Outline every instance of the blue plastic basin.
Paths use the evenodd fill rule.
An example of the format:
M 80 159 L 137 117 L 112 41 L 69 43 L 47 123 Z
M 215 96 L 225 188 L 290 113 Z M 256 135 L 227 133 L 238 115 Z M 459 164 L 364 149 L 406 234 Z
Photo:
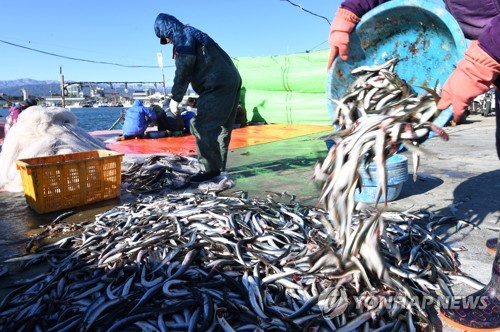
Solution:
M 406 182 L 408 178 L 408 161 L 406 157 L 402 155 L 397 154 L 386 160 L 387 178 L 387 202 L 395 200 L 399 195 L 403 187 L 404 182 Z M 366 171 L 365 165 L 361 165 L 359 169 L 360 175 L 361 175 L 362 187 L 361 191 L 357 190 L 355 194 L 355 201 L 369 203 L 375 203 L 377 196 L 377 165 L 373 162 L 368 166 L 369 172 Z M 385 201 L 384 197 L 381 197 L 380 202 L 384 202 Z
M 332 139 L 329 139 L 325 140 L 325 143 L 327 147 L 327 150 L 329 150 L 335 145 L 335 141 L 332 140 Z
M 378 6 L 364 15 L 361 21 L 351 35 L 349 46 L 349 59 L 344 62 L 337 56 L 328 75 L 326 91 L 328 100 L 327 104 L 331 119 L 334 120 L 336 106 L 329 98 L 338 99 L 344 95 L 355 77 L 350 73 L 352 69 L 365 65 L 375 65 L 385 63 L 388 59 L 396 57 L 400 60 L 396 65 L 395 70 L 398 76 L 404 79 L 419 93 L 425 93 L 418 86 L 433 88 L 438 84 L 442 86 L 453 70 L 457 62 L 463 57 L 467 44 L 462 31 L 454 18 L 444 7 L 442 2 L 417 0 L 393 0 Z M 441 113 L 434 123 L 442 128 L 452 116 L 451 107 Z

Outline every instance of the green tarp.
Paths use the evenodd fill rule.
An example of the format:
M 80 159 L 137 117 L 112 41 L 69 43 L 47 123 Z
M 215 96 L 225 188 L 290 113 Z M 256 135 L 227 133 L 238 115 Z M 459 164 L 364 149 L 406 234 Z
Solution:
M 264 121 L 270 123 L 331 125 L 331 121 L 327 108 L 326 92 L 327 72 L 326 67 L 329 50 L 322 50 L 313 52 L 276 56 L 239 58 L 233 59 L 243 80 L 242 89 L 242 103 L 247 113 L 248 120 L 258 122 Z

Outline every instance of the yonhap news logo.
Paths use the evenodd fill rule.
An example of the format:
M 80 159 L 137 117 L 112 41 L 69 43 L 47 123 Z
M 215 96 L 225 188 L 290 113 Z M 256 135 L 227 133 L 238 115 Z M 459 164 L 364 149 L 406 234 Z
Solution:
M 318 299 L 318 305 L 324 317 L 329 318 L 333 318 L 342 314 L 350 307 L 354 307 L 355 309 L 364 311 L 382 308 L 389 310 L 400 308 L 420 307 L 423 311 L 428 307 L 438 306 L 444 309 L 450 310 L 462 308 L 466 309 L 479 310 L 485 309 L 488 305 L 490 300 L 487 296 L 471 296 L 461 297 L 457 296 L 451 297 L 432 296 L 410 297 L 403 295 L 388 295 L 380 293 L 366 293 L 359 295 L 348 295 L 344 287 L 330 287 L 321 293 Z
M 321 310 L 323 316 L 327 318 L 333 318 L 340 315 L 344 313 L 350 304 L 350 301 L 344 287 L 329 287 L 323 291 L 320 295 L 318 299 L 318 306 Z

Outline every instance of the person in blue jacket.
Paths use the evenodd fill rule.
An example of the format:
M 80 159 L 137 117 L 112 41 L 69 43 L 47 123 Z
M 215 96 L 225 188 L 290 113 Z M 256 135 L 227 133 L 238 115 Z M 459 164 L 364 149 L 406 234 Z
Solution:
M 200 172 L 191 177 L 190 182 L 197 183 L 213 179 L 226 169 L 228 148 L 231 137 L 232 128 L 236 115 L 240 94 L 242 81 L 238 71 L 229 55 L 207 34 L 189 25 L 185 25 L 173 16 L 162 13 L 156 17 L 154 28 L 156 35 L 160 40 L 160 44 L 173 44 L 173 56 L 176 68 L 173 85 L 171 91 L 172 95 L 170 107 L 173 113 L 180 113 L 178 107 L 186 92 L 189 84 L 199 96 L 197 106 L 197 113 L 191 122 L 191 130 L 196 139 L 198 158 L 200 165 Z
M 142 138 L 146 130 L 149 125 L 149 123 L 156 120 L 156 114 L 149 108 L 144 106 L 140 100 L 134 100 L 133 106 L 126 111 L 124 123 L 122 129 L 123 135 L 120 139 Z

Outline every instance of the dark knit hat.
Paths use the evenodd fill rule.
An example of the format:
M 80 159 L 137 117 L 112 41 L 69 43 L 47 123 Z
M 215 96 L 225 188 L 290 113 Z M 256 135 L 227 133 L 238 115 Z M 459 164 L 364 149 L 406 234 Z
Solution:
M 37 100 L 32 98 L 27 98 L 29 99 L 24 100 L 23 105 L 26 107 L 34 106 L 37 105 Z

